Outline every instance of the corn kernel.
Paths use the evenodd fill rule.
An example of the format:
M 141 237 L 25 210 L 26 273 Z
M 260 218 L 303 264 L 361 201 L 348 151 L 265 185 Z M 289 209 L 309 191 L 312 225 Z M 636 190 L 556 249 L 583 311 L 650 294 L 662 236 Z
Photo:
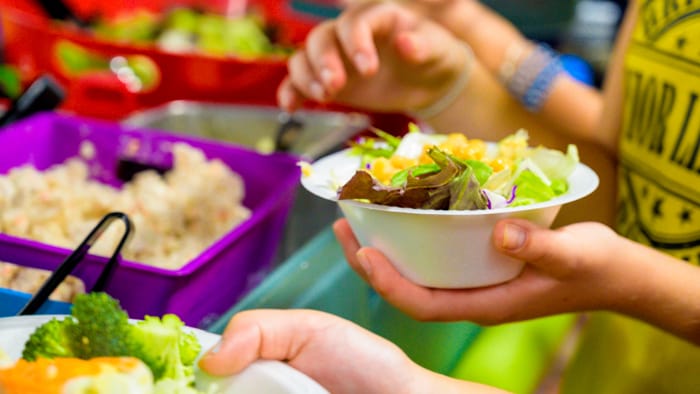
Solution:
M 395 167 L 392 165 L 390 160 L 385 158 L 377 158 L 372 162 L 370 167 L 370 171 L 375 178 L 384 184 L 388 184 L 391 178 L 396 171 Z
M 503 157 L 498 157 L 488 163 L 492 168 L 494 172 L 495 173 L 500 171 L 506 168 L 509 168 L 510 166 Z
M 391 157 L 391 164 L 398 170 L 400 170 L 408 168 L 416 165 L 418 160 L 414 159 L 396 155 L 395 155 Z
M 455 153 L 459 158 L 466 160 L 482 160 L 486 154 L 487 146 L 485 142 L 478 139 L 468 140 L 468 143 Z
M 306 177 L 311 176 L 313 171 L 310 163 L 302 161 L 300 161 L 296 163 L 300 168 L 302 175 L 302 176 Z

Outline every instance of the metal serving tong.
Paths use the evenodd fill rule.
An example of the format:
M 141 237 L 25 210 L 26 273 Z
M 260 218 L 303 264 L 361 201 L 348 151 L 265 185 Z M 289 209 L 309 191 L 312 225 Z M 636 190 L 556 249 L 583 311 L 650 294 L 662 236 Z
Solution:
M 126 214 L 119 212 L 111 212 L 104 216 L 77 248 L 68 256 L 27 303 L 16 315 L 30 315 L 36 312 L 40 308 L 53 292 L 56 288 L 74 269 L 85 257 L 92 246 L 106 230 L 110 224 L 120 219 L 124 224 L 124 233 L 108 262 L 104 267 L 102 272 L 94 284 L 91 291 L 95 292 L 104 290 L 114 271 L 118 263 L 118 259 L 122 249 L 132 234 L 133 225 Z

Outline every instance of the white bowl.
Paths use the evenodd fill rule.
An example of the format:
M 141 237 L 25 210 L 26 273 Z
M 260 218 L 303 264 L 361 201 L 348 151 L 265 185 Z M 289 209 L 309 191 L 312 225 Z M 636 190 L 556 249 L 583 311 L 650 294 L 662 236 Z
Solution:
M 197 368 L 195 381 L 198 390 L 209 393 L 234 394 L 234 393 L 251 394 L 255 393 L 272 394 L 328 394 L 326 390 L 311 378 L 283 362 L 268 360 L 258 360 L 236 375 L 222 378 L 208 376 Z M 36 327 L 54 318 L 64 319 L 67 315 L 32 315 L 0 318 L 0 349 L 8 355 L 11 360 L 16 360 L 20 358 L 25 343 Z M 219 340 L 220 336 L 206 331 L 187 327 L 196 335 L 202 346 L 202 353 L 215 345 Z
M 338 202 L 339 206 L 361 244 L 374 247 L 382 251 L 404 277 L 420 285 L 436 288 L 468 288 L 486 286 L 505 282 L 517 276 L 522 270 L 524 263 L 501 254 L 494 249 L 491 239 L 492 230 L 496 222 L 505 218 L 524 218 L 547 228 L 551 225 L 562 205 L 585 197 L 597 188 L 599 180 L 595 172 L 580 162 L 568 179 L 569 191 L 549 201 L 525 206 L 469 211 L 415 209 L 392 207 L 349 200 L 337 200 L 337 190 L 351 178 L 360 165 L 360 158 L 347 149 L 327 156 L 313 163 L 310 172 L 301 178 L 303 186 L 312 193 L 320 197 Z

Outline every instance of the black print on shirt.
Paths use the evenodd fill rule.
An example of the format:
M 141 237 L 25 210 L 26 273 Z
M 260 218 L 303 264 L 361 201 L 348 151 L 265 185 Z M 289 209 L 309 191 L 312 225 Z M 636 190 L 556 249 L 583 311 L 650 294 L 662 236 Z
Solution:
M 625 126 L 623 137 L 632 143 L 639 145 L 660 157 L 669 157 L 671 161 L 692 171 L 700 172 L 700 161 L 697 154 L 700 149 L 700 106 L 698 102 L 699 92 L 691 90 L 679 93 L 676 85 L 668 81 L 659 80 L 654 76 L 646 76 L 642 71 L 628 70 L 626 78 L 626 94 L 631 103 L 629 121 Z M 666 140 L 670 119 L 682 119 L 680 130 L 674 131 L 672 140 L 667 145 Z

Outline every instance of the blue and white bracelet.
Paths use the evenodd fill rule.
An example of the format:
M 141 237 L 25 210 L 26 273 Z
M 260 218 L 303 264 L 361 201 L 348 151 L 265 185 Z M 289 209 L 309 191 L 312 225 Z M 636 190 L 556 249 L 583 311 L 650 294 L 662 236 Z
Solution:
M 506 60 L 501 70 L 501 78 L 511 94 L 515 97 L 530 111 L 535 112 L 539 111 L 545 100 L 555 79 L 564 71 L 559 55 L 546 44 L 539 44 L 516 66 L 517 59 L 512 51 L 506 55 Z

